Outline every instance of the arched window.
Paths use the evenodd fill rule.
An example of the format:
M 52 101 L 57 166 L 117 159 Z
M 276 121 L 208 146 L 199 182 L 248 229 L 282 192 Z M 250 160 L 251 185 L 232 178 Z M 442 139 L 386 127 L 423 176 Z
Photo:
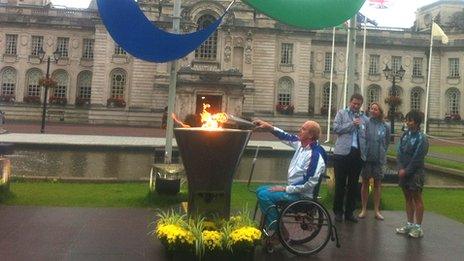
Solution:
M 53 75 L 54 80 L 55 79 L 57 83 L 57 87 L 53 89 L 53 97 L 58 98 L 66 98 L 67 96 L 68 78 L 68 74 L 67 72 L 63 70 L 58 70 L 60 71 L 56 71 Z
M 453 114 L 459 114 L 460 108 L 460 92 L 458 89 L 454 88 L 451 88 L 447 90 L 446 94 L 448 109 L 448 113 L 452 115 Z
M 111 92 L 110 97 L 114 99 L 124 99 L 124 95 L 126 84 L 126 73 L 124 70 L 120 69 L 115 69 L 111 74 Z
M 312 82 L 311 81 L 309 86 L 308 101 L 308 113 L 312 115 L 313 113 L 314 115 L 315 103 L 315 84 Z
M 423 92 L 422 88 L 418 87 L 416 87 L 411 90 L 410 102 L 411 110 L 414 110 L 421 111 L 422 103 L 422 96 Z
M 380 102 L 380 96 L 381 90 L 379 85 L 371 85 L 368 87 L 367 94 L 367 103 L 368 107 L 372 102 Z
M 217 31 L 215 31 L 195 52 L 195 58 L 202 60 L 216 60 L 217 54 Z M 197 23 L 198 25 L 198 30 L 204 29 L 205 28 L 216 21 L 215 17 L 209 14 L 205 14 L 199 18 Z
M 85 99 L 90 100 L 91 96 L 92 73 L 93 72 L 87 71 L 83 71 L 78 75 L 77 86 L 78 90 L 77 91 L 77 97 L 81 99 Z
M 323 91 L 322 103 L 321 112 L 322 114 L 326 114 L 328 111 L 329 106 L 330 88 L 330 83 L 326 83 L 324 86 Z M 335 108 L 335 104 L 337 104 L 337 85 L 335 84 L 333 84 L 332 89 L 332 108 Z
M 292 100 L 293 80 L 288 77 L 284 77 L 279 80 L 279 83 L 277 95 L 277 103 L 280 105 L 290 105 L 292 101 Z
M 282 105 L 290 105 L 292 101 L 292 97 L 293 83 L 292 79 L 291 79 L 287 77 L 284 77 L 280 79 L 279 84 L 277 91 L 277 104 Z
M 26 96 L 33 97 L 40 97 L 40 90 L 41 86 L 39 84 L 39 80 L 43 77 L 43 73 L 38 69 L 32 69 L 27 72 L 26 81 L 27 79 L 27 89 Z
M 16 83 L 16 71 L 14 68 L 8 67 L 3 70 L 0 80 L 1 80 L 1 87 L 0 94 L 3 96 L 13 96 L 15 95 Z

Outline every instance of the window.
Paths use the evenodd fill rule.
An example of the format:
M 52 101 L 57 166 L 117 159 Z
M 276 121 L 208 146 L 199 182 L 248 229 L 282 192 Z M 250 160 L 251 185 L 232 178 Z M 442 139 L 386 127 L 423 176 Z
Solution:
M 31 69 L 27 74 L 27 96 L 35 97 L 39 97 L 40 95 L 40 87 L 39 83 L 40 77 L 41 79 L 43 75 L 41 71 L 37 69 Z
M 332 57 L 332 53 L 330 52 L 326 52 L 325 55 L 325 59 L 324 72 L 329 72 L 330 74 L 331 69 Z M 336 60 L 336 53 L 334 53 L 334 63 Z M 335 71 L 335 62 L 333 67 L 334 73 Z
M 416 57 L 414 58 L 413 59 L 413 76 L 417 77 L 421 77 L 422 76 L 423 66 L 423 58 L 420 58 Z
M 376 85 L 372 85 L 368 87 L 367 96 L 367 104 L 369 105 L 373 102 L 379 102 L 380 100 L 380 86 Z
M 293 44 L 289 43 L 282 43 L 281 50 L 281 64 L 287 65 L 291 65 L 292 64 L 293 52 Z
M 368 74 L 371 75 L 378 75 L 379 73 L 379 66 L 380 56 L 378 55 L 370 55 L 369 58 L 369 69 Z
M 402 65 L 402 57 L 398 56 L 392 56 L 392 72 L 396 73 L 400 68 Z
M 14 35 L 8 34 L 6 36 L 6 45 L 5 54 L 12 55 L 16 55 L 17 53 L 17 43 L 18 35 Z
M 127 54 L 125 50 L 120 46 L 116 44 L 115 43 L 115 47 L 114 54 L 117 55 L 125 55 Z
M 53 77 L 56 81 L 57 83 L 57 87 L 53 89 L 53 97 L 60 98 L 65 98 L 67 97 L 66 92 L 67 94 L 68 76 L 68 75 L 65 71 L 61 70 L 57 72 L 56 72 Z
M 43 50 L 43 36 L 32 36 L 31 54 L 33 56 L 38 56 L 40 50 Z
M 311 52 L 310 55 L 310 71 L 313 72 L 314 72 L 314 52 Z
M 82 99 L 90 99 L 91 97 L 91 89 L 92 77 L 92 73 L 89 71 L 83 71 L 85 72 L 81 72 L 78 77 L 78 89 L 77 96 Z
M 196 59 L 213 61 L 216 60 L 217 52 L 217 41 L 218 35 L 216 30 L 195 52 L 195 57 Z M 205 28 L 216 21 L 216 19 L 211 15 L 207 14 L 200 17 L 197 22 L 198 24 L 198 30 L 200 30 Z
M 117 69 L 112 72 L 111 77 L 111 92 L 110 97 L 114 99 L 124 99 L 124 94 L 126 83 L 126 72 L 121 69 Z
M 459 58 L 449 58 L 449 77 L 458 77 L 460 76 L 459 71 Z
M 420 87 L 416 87 L 411 90 L 410 105 L 411 103 L 411 110 L 414 110 L 421 111 L 421 106 L 422 94 L 423 92 L 421 88 Z
M 460 100 L 460 94 L 459 90 L 455 88 L 452 88 L 448 90 L 446 94 L 448 107 L 448 113 L 452 115 L 455 114 L 459 114 Z
M 89 59 L 93 59 L 94 55 L 93 52 L 94 44 L 94 40 L 92 39 L 84 39 L 83 42 L 83 51 L 82 58 Z
M 326 83 L 323 89 L 322 105 L 321 112 L 323 114 L 325 114 L 327 112 L 328 112 L 329 105 L 330 89 L 330 83 Z M 336 105 L 336 100 L 337 86 L 334 84 L 333 83 L 332 90 L 332 108 L 334 108 L 335 103 Z
M 9 67 L 5 69 L 4 68 L 1 78 L 1 95 L 4 96 L 13 96 L 15 95 L 16 77 L 16 73 L 15 69 Z
M 67 58 L 69 55 L 69 38 L 65 38 L 59 37 L 57 41 L 57 51 L 61 53 L 61 57 L 63 58 Z
M 290 78 L 286 77 L 280 79 L 278 89 L 277 96 L 278 94 L 277 101 L 279 105 L 290 105 L 292 100 L 292 96 L 293 82 Z

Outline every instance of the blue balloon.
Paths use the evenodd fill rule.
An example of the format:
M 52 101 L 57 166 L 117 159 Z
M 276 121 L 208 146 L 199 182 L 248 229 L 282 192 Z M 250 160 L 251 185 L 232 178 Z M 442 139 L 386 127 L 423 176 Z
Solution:
M 222 20 L 223 16 L 207 27 L 199 31 L 187 34 L 175 34 L 164 31 L 160 29 L 147 18 L 134 0 L 97 0 L 99 13 L 105 26 L 115 42 L 127 52 L 135 57 L 145 61 L 161 63 L 178 59 L 187 55 L 199 47 L 218 27 Z

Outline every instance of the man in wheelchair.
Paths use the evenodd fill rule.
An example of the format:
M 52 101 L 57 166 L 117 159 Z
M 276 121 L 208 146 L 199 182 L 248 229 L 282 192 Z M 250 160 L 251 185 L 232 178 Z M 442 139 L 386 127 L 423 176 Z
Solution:
M 319 145 L 318 141 L 321 131 L 319 124 L 314 121 L 306 121 L 300 128 L 298 135 L 290 134 L 262 120 L 255 120 L 254 123 L 258 129 L 269 131 L 283 142 L 288 145 L 294 148 L 295 152 L 289 166 L 287 176 L 287 186 L 261 186 L 256 191 L 260 209 L 262 213 L 266 213 L 266 227 L 271 230 L 275 230 L 277 225 L 277 221 L 279 214 L 276 208 L 272 207 L 283 202 L 293 202 L 303 198 L 312 198 L 317 185 L 319 181 L 319 177 L 325 173 L 327 161 L 327 155 L 324 149 Z

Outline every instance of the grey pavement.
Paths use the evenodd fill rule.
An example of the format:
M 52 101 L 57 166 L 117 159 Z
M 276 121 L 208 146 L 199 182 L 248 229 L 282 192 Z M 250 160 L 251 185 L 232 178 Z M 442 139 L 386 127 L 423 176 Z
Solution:
M 158 260 L 162 261 L 167 260 L 163 247 L 150 233 L 153 229 L 155 213 L 152 209 L 108 208 L 73 208 L 6 206 L 0 205 L 0 260 L 12 261 L 71 260 Z M 340 237 L 341 248 L 336 248 L 334 242 L 329 242 L 327 246 L 315 256 L 307 257 L 293 256 L 280 246 L 273 254 L 267 254 L 259 247 L 255 253 L 255 261 L 290 260 L 452 260 L 463 260 L 462 235 L 464 235 L 464 224 L 452 220 L 437 214 L 426 212 L 424 220 L 425 237 L 421 239 L 412 239 L 402 235 L 395 234 L 394 229 L 405 221 L 404 212 L 384 211 L 385 221 L 376 221 L 372 215 L 356 224 L 337 223 Z

